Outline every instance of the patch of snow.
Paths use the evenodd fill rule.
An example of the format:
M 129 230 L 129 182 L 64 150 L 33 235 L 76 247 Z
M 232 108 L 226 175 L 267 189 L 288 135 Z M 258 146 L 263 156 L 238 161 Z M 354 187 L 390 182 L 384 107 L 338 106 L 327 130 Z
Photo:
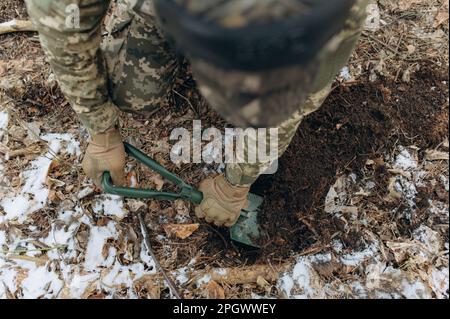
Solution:
M 129 213 L 124 207 L 124 205 L 122 197 L 115 195 L 107 195 L 103 194 L 96 197 L 94 203 L 92 207 L 94 213 L 99 214 L 106 216 L 112 216 L 117 218 L 120 220 L 124 218 Z
M 361 282 L 357 281 L 354 282 L 350 284 L 350 288 L 352 289 L 353 293 L 357 295 L 359 299 L 360 298 L 367 298 L 367 291 L 365 287 L 363 286 Z
M 7 112 L 3 111 L 1 112 L 0 113 L 0 129 L 6 129 L 7 126 L 9 121 L 9 116 Z
M 449 191 L 449 180 L 448 176 L 443 175 L 442 173 L 439 177 L 441 182 L 444 187 L 444 188 L 448 193 Z
M 144 242 L 141 243 L 140 258 L 144 264 L 145 263 L 149 269 L 150 270 L 155 270 L 156 268 L 155 262 L 151 256 L 148 253 Z
M 70 292 L 70 297 L 73 298 L 80 299 L 89 286 L 99 278 L 99 274 L 95 273 L 88 274 L 84 275 L 80 275 L 79 273 L 75 273 L 70 279 L 65 282 L 68 283 L 68 287 Z
M 291 275 L 290 275 L 286 273 L 286 274 L 283 275 L 279 281 L 278 286 L 286 295 L 288 297 L 292 296 L 291 295 L 291 293 L 294 287 L 294 281 Z
M 443 268 L 439 270 L 435 268 L 431 271 L 431 274 L 429 274 L 429 284 L 433 291 L 436 295 L 437 298 L 442 299 L 448 299 L 449 297 L 449 268 L 447 267 L 443 267 Z
M 346 254 L 340 257 L 340 259 L 341 263 L 347 266 L 356 267 L 360 265 L 365 261 L 368 259 L 374 259 L 376 260 L 378 256 L 378 245 L 375 243 L 371 243 L 370 245 L 363 250 L 358 252 L 358 251 Z
M 418 193 L 417 188 L 420 187 L 427 187 L 425 180 L 429 173 L 420 168 L 417 161 L 417 156 L 413 155 L 415 149 L 411 148 L 409 152 L 407 148 L 399 145 L 399 153 L 395 158 L 394 162 L 392 165 L 393 169 L 401 170 L 405 173 L 400 173 L 395 176 L 393 187 L 396 192 L 401 195 L 402 200 L 408 205 L 401 213 L 408 219 L 411 219 L 414 214 L 415 214 L 417 207 L 415 200 Z
M 175 278 L 178 284 L 182 285 L 189 281 L 187 274 L 189 270 L 189 268 L 187 267 L 181 267 L 183 268 L 179 268 L 176 273 L 176 277 Z
M 46 134 L 41 136 L 42 139 L 48 142 L 49 147 L 49 151 L 44 155 L 31 162 L 30 166 L 22 172 L 22 177 L 25 181 L 24 185 L 21 190 L 20 194 L 14 197 L 7 197 L 2 200 L 0 204 L 6 212 L 6 216 L 0 216 L 0 223 L 13 219 L 17 219 L 19 223 L 25 221 L 28 215 L 44 207 L 47 201 L 49 190 L 45 184 L 48 171 L 55 155 L 62 151 L 62 145 L 64 142 L 66 152 L 70 154 L 80 154 L 79 143 L 75 140 L 71 134 Z
M 15 292 L 17 288 L 16 280 L 15 279 L 17 275 L 17 271 L 13 269 L 9 268 L 0 268 L 0 299 L 6 299 L 7 295 L 7 293 L 6 289 L 8 289 L 10 293 L 11 292 Z
M 442 244 L 440 235 L 435 231 L 425 225 L 421 225 L 420 227 L 413 231 L 413 238 L 424 244 L 428 251 L 434 254 L 438 254 L 442 248 Z
M 413 157 L 408 151 L 408 150 L 402 147 L 400 147 L 400 152 L 397 156 L 395 160 L 394 167 L 406 170 L 417 168 L 418 164 L 416 160 Z
M 426 299 L 430 298 L 428 290 L 424 283 L 420 281 L 416 281 L 412 283 L 407 280 L 408 279 L 403 279 L 402 282 L 402 293 L 405 298 L 410 299 Z
M 50 134 L 45 134 L 41 136 L 41 140 L 42 139 L 48 142 L 51 150 L 55 153 L 59 153 L 62 143 L 65 147 L 64 148 L 68 155 L 75 155 L 79 156 L 81 153 L 80 147 L 80 143 L 74 139 L 73 135 L 68 133 L 63 134 L 53 133 L 48 133 Z
M 322 255 L 304 256 L 298 258 L 291 272 L 285 273 L 278 282 L 278 286 L 285 294 L 289 298 L 300 299 L 321 298 L 324 296 L 323 289 L 323 283 L 320 282 L 317 274 L 312 265 L 313 261 L 328 260 L 328 256 Z
M 90 187 L 86 187 L 84 188 L 78 192 L 77 197 L 78 199 L 82 199 L 94 193 L 94 189 Z
M 0 223 L 6 220 L 10 220 L 18 218 L 24 216 L 28 211 L 30 204 L 27 197 L 23 196 L 24 195 L 20 195 L 12 198 L 4 198 L 0 203 L 4 210 L 6 214 L 5 216 L 0 216 Z
M 56 272 L 47 270 L 47 267 L 44 266 L 40 267 L 30 267 L 28 271 L 27 276 L 23 281 L 21 286 L 23 293 L 23 298 L 28 299 L 47 298 L 56 297 L 59 293 L 63 287 L 63 282 L 59 278 Z
M 375 188 L 376 187 L 376 183 L 372 181 L 368 181 L 365 186 L 366 191 L 367 190 L 371 190 Z
M 352 79 L 352 77 L 350 73 L 349 67 L 347 66 L 345 66 L 345 67 L 341 69 L 340 73 L 340 77 L 341 77 L 346 81 L 348 81 Z
M 226 276 L 228 272 L 225 268 L 216 268 L 218 269 L 214 269 L 214 271 L 217 275 L 222 276 Z
M 163 235 L 160 234 L 156 236 L 156 239 L 157 241 L 163 243 L 161 242 L 165 242 L 168 241 L 167 237 Z
M 76 218 L 77 213 L 76 211 L 66 210 L 61 210 L 58 215 L 58 220 L 62 221 L 65 225 L 69 225 L 72 224 Z
M 190 279 L 188 276 L 189 273 L 194 270 L 194 267 L 196 262 L 196 258 L 192 258 L 189 262 L 187 266 L 177 269 L 174 273 L 176 280 L 180 285 L 182 285 L 189 281 Z
M 302 294 L 301 295 L 297 295 L 297 297 L 300 296 L 306 298 L 310 296 L 314 295 L 314 292 L 311 293 L 310 288 L 310 279 L 311 281 L 310 275 L 311 265 L 308 263 L 297 263 L 294 268 L 293 271 L 292 276 L 293 280 L 297 282 L 297 283 L 303 290 Z
M 76 257 L 76 245 L 74 239 L 76 233 L 79 227 L 79 223 L 74 222 L 68 226 L 63 227 L 59 227 L 53 224 L 51 230 L 46 238 L 42 239 L 42 242 L 51 247 L 59 248 L 57 247 L 67 246 L 68 253 L 64 256 L 67 258 Z M 56 248 L 47 252 L 47 256 L 52 260 L 59 260 L 60 256 Z
M 107 240 L 111 238 L 114 239 L 117 237 L 117 231 L 113 222 L 110 221 L 107 225 L 102 227 L 98 226 L 91 226 L 90 231 L 89 239 L 86 251 L 84 264 L 84 268 L 91 271 L 96 269 L 99 267 L 107 267 L 111 266 L 114 260 L 115 254 L 115 250 L 110 250 L 113 249 L 111 246 L 106 257 L 103 254 L 105 244 Z
M 128 267 L 122 266 L 117 262 L 116 262 L 112 268 L 107 274 L 107 275 L 102 278 L 102 283 L 108 287 L 109 286 L 114 286 L 122 284 L 126 284 L 129 287 L 133 286 L 132 285 L 132 280 L 130 277 L 130 273 Z
M 332 257 L 331 253 L 325 253 L 321 254 L 317 254 L 312 256 L 311 255 L 309 259 L 311 263 L 328 263 L 332 261 Z
M 2 138 L 7 127 L 9 122 L 9 115 L 7 112 L 3 111 L 1 111 L 0 114 L 0 139 Z
M 4 231 L 0 231 L 0 250 L 2 246 L 6 244 L 6 232 Z
M 415 199 L 418 193 L 417 189 L 415 184 L 402 176 L 397 176 L 394 184 L 394 188 L 396 192 L 400 193 L 405 200 L 408 206 L 403 212 L 404 216 L 409 220 L 411 219 L 416 210 L 417 206 L 415 202 Z
M 374 32 L 379 30 L 381 26 L 381 16 L 379 7 L 377 3 L 376 2 L 374 3 L 369 3 L 366 8 L 366 15 L 367 13 L 364 29 L 369 31 Z
M 206 274 L 204 275 L 200 278 L 197 280 L 196 285 L 198 287 L 200 287 L 210 282 L 211 280 L 211 276 L 210 274 Z
M 331 245 L 333 249 L 336 253 L 340 253 L 342 252 L 344 247 L 341 241 L 336 239 L 333 240 Z
M 17 20 L 15 19 L 11 20 L 6 22 L 4 22 L 1 24 L 5 27 L 10 27 L 14 28 L 17 27 Z

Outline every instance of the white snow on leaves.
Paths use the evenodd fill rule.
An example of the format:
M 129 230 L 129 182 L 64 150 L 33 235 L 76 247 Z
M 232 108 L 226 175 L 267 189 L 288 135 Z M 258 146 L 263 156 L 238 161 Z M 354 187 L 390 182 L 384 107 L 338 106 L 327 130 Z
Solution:
M 117 237 L 117 233 L 113 222 L 109 222 L 106 226 L 102 227 L 96 226 L 91 226 L 90 231 L 89 240 L 86 251 L 84 264 L 84 268 L 89 271 L 95 270 L 98 266 L 105 267 L 109 267 L 113 264 L 115 257 L 116 252 L 113 247 L 109 247 L 109 249 L 106 253 L 106 259 L 103 250 L 107 239 L 112 238 L 112 239 Z
M 130 298 L 136 297 L 133 291 L 133 282 L 144 276 L 156 273 L 154 262 L 147 253 L 144 246 L 139 247 L 140 261 L 136 260 L 125 265 L 119 261 L 116 248 L 108 242 L 118 240 L 120 234 L 117 222 L 111 220 L 104 226 L 99 226 L 90 223 L 88 219 L 81 217 L 78 210 L 59 216 L 71 215 L 72 222 L 67 225 L 59 218 L 53 221 L 51 230 L 46 238 L 40 238 L 39 241 L 52 247 L 65 245 L 65 249 L 48 251 L 44 256 L 36 256 L 46 263 L 40 266 L 32 260 L 14 260 L 6 258 L 4 262 L 0 258 L 0 298 L 7 298 L 7 292 L 18 294 L 22 298 L 86 298 L 90 292 L 103 291 L 106 297 L 113 296 L 119 286 L 124 285 Z M 4 232 L 0 232 L 0 243 L 3 247 L 7 246 L 10 252 L 19 247 L 31 249 L 35 246 L 23 245 L 33 238 L 17 238 L 9 244 Z M 75 234 L 80 226 L 88 227 L 89 233 L 86 239 L 86 249 L 81 252 Z M 29 256 L 36 255 L 36 252 L 28 252 L 24 255 Z
M 46 184 L 46 179 L 51 165 L 56 155 L 62 152 L 66 152 L 71 155 L 80 155 L 79 143 L 69 134 L 46 134 L 41 136 L 42 139 L 48 142 L 48 152 L 32 161 L 28 168 L 22 172 L 22 177 L 25 182 L 19 194 L 10 194 L 4 198 L 0 203 L 6 214 L 5 216 L 0 216 L 0 223 L 10 220 L 16 220 L 20 223 L 24 222 L 30 214 L 44 207 L 48 200 L 49 190 Z
M 123 219 L 128 213 L 126 209 L 124 209 L 124 204 L 122 198 L 118 196 L 114 195 L 107 195 L 103 194 L 103 195 L 96 196 L 96 199 L 93 206 L 93 211 L 98 214 L 102 214 L 106 216 L 116 217 L 119 220 Z
M 394 242 L 379 242 L 374 235 L 363 236 L 364 247 L 358 250 L 347 249 L 342 242 L 336 238 L 331 243 L 331 254 L 321 254 L 299 257 L 289 271 L 285 272 L 278 281 L 277 286 L 288 298 L 448 298 L 449 280 L 448 269 L 448 244 L 439 232 L 432 229 L 424 223 L 412 231 L 410 238 L 399 238 Z M 431 187 L 440 182 L 448 193 L 448 177 L 443 175 L 433 176 L 426 169 L 427 162 L 419 164 L 416 147 L 406 148 L 400 146 L 396 157 L 386 159 L 386 167 L 392 175 L 392 188 L 395 193 L 396 199 L 408 204 L 407 210 L 402 215 L 410 219 L 416 208 L 415 199 L 418 193 L 416 187 Z M 363 226 L 374 222 L 364 210 L 364 206 L 355 205 L 361 201 L 358 197 L 370 196 L 375 183 L 365 180 L 359 181 L 354 174 L 338 177 L 335 184 L 330 189 L 325 200 L 325 211 L 337 218 L 345 221 L 345 230 L 349 230 L 352 225 Z M 430 205 L 427 212 L 448 225 L 448 204 L 434 199 L 429 201 Z M 339 276 L 323 277 L 320 273 L 321 267 L 351 274 L 344 282 Z M 386 254 L 389 249 L 396 260 L 396 265 L 386 261 Z
M 116 196 L 100 195 L 93 199 L 93 212 L 99 216 L 109 216 L 113 218 L 105 225 L 99 226 L 86 216 L 81 208 L 77 206 L 67 209 L 62 209 L 55 220 L 51 220 L 50 230 L 46 238 L 36 238 L 28 237 L 17 227 L 27 227 L 31 232 L 37 229 L 35 225 L 30 225 L 29 215 L 47 205 L 49 192 L 46 182 L 49 169 L 55 157 L 64 154 L 77 156 L 81 154 L 78 142 L 69 134 L 44 134 L 39 137 L 48 142 L 48 149 L 46 153 L 32 161 L 22 173 L 23 186 L 16 191 L 9 191 L 0 202 L 5 214 L 0 216 L 0 225 L 9 225 L 8 232 L 0 230 L 0 299 L 13 295 L 22 298 L 86 298 L 90 293 L 101 291 L 108 297 L 112 297 L 119 286 L 126 285 L 129 298 L 137 297 L 133 291 L 133 281 L 156 272 L 153 260 L 147 253 L 142 244 L 138 252 L 141 260 L 134 260 L 125 265 L 119 262 L 117 249 L 110 243 L 121 238 L 128 240 L 118 222 L 125 217 L 128 212 L 124 207 L 123 200 Z M 84 239 L 76 238 L 80 227 L 85 227 L 87 231 Z M 2 127 L 7 125 L 6 113 L 1 113 L 0 118 Z M 50 249 L 41 250 L 32 243 L 36 240 Z M 21 250 L 24 258 L 9 258 Z M 80 240 L 85 241 L 84 248 L 80 248 Z
M 7 127 L 9 122 L 9 116 L 7 112 L 5 111 L 1 111 L 0 114 L 0 139 L 2 138 Z

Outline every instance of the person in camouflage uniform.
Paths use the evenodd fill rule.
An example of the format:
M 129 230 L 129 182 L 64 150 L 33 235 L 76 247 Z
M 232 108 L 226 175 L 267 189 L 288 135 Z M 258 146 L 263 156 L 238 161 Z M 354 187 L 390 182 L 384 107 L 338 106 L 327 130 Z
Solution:
M 102 24 L 110 6 L 110 0 L 26 0 L 28 11 L 39 31 L 42 45 L 63 92 L 82 122 L 92 135 L 83 162 L 84 171 L 99 185 L 103 171 L 109 171 L 115 184 L 124 184 L 125 153 L 117 123 L 120 110 L 150 114 L 163 105 L 169 107 L 167 98 L 177 75 L 177 57 L 164 32 L 164 24 L 159 20 L 152 0 L 118 0 L 106 27 L 107 37 L 102 42 Z M 333 78 L 346 63 L 359 37 L 365 17 L 366 0 L 353 0 L 345 16 L 345 22 L 320 49 L 307 65 L 301 62 L 264 69 L 249 70 L 223 66 L 186 52 L 200 91 L 207 101 L 229 122 L 244 127 L 278 127 L 278 156 L 282 155 L 290 143 L 303 118 L 320 107 L 330 92 Z M 288 0 L 174 0 L 179 6 L 194 16 L 229 30 L 238 29 L 248 25 L 282 21 L 308 9 L 308 1 Z M 197 216 L 217 225 L 230 227 L 236 222 L 240 211 L 245 205 L 250 185 L 272 165 L 273 159 L 264 162 L 226 164 L 226 174 L 202 181 L 199 188 L 204 194 L 204 200 L 196 209 Z M 74 28 L 67 25 L 67 6 L 77 4 L 80 11 L 80 25 Z

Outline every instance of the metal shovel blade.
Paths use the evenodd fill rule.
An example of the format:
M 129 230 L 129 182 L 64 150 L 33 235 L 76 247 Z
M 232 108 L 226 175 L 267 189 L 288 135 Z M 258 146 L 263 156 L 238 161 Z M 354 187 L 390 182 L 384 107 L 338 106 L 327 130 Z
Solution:
M 249 203 L 248 207 L 242 210 L 239 218 L 235 225 L 231 227 L 230 232 L 230 238 L 235 241 L 239 243 L 244 244 L 251 247 L 260 248 L 257 242 L 261 235 L 261 230 L 257 218 L 261 206 L 263 202 L 263 197 L 250 193 L 249 192 L 248 199 Z

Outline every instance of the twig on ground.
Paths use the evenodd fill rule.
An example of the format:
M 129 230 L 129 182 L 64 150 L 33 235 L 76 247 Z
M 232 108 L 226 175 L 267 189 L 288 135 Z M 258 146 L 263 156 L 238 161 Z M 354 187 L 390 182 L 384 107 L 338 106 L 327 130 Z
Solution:
M 40 147 L 36 145 L 33 145 L 25 148 L 14 150 L 9 150 L 9 148 L 4 147 L 0 144 L 0 153 L 4 153 L 8 158 L 14 158 L 16 157 L 30 155 L 39 154 L 41 151 Z
M 15 20 L 15 19 L 8 22 L 0 23 L 0 35 L 2 34 L 6 34 L 16 32 L 22 32 L 37 31 L 35 27 L 33 25 L 31 21 L 25 20 Z
M 200 112 L 195 108 L 188 98 L 184 96 L 175 90 L 173 89 L 172 91 L 177 95 L 186 101 L 189 105 L 191 109 L 196 115 L 198 117 L 200 116 Z
M 22 260 L 26 261 L 33 262 L 38 266 L 43 266 L 46 264 L 47 260 L 47 259 L 40 258 L 23 255 L 7 255 L 9 256 L 5 257 L 6 259 L 15 260 Z
M 224 268 L 211 269 L 208 271 L 199 272 L 193 275 L 195 281 L 206 276 L 212 280 L 220 284 L 225 284 L 233 286 L 235 285 L 252 284 L 257 282 L 258 277 L 262 277 L 269 282 L 277 282 L 283 273 L 289 269 L 291 265 L 288 263 L 284 263 L 280 265 L 267 265 L 267 264 L 242 267 Z
M 157 268 L 162 274 L 168 285 L 174 296 L 178 299 L 183 299 L 179 293 L 174 282 L 173 281 L 167 274 L 159 262 L 152 248 L 149 235 L 143 216 L 141 212 L 138 213 L 138 218 L 140 223 L 141 231 L 144 238 L 144 242 L 148 252 L 154 261 Z
M 7 254 L 11 254 L 16 255 L 25 253 L 30 252 L 45 252 L 55 250 L 66 249 L 67 247 L 67 245 L 60 245 L 58 246 L 51 247 L 45 248 L 27 249 L 20 249 L 12 251 L 5 250 L 1 250 L 0 253 Z

